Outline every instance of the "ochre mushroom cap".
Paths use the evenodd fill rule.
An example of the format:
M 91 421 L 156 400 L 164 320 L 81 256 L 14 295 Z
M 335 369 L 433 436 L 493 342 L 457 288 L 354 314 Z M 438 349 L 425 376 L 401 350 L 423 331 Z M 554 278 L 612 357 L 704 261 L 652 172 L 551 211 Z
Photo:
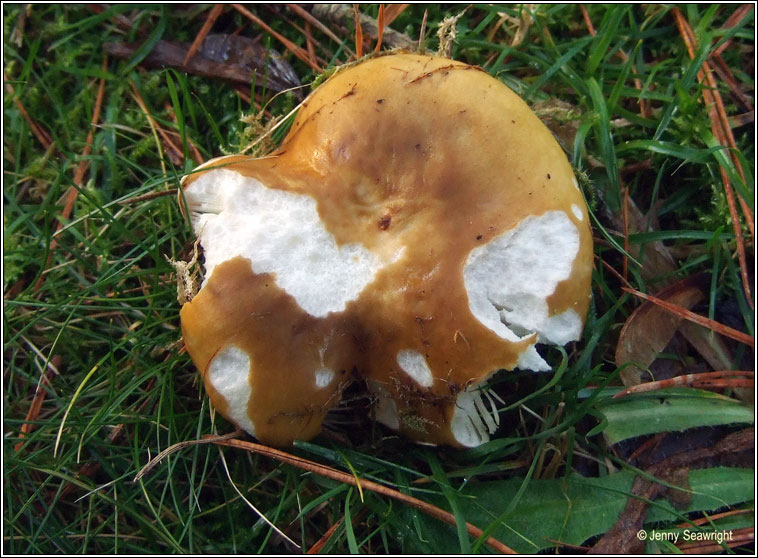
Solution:
M 369 59 L 337 72 L 306 99 L 279 150 L 263 159 L 235 156 L 213 160 L 183 180 L 183 196 L 204 249 L 207 278 L 197 296 L 181 309 L 182 328 L 188 351 L 204 377 L 213 405 L 223 414 L 268 444 L 282 445 L 317 434 L 324 416 L 354 373 L 365 379 L 377 398 L 376 418 L 418 442 L 468 447 L 485 442 L 498 423 L 489 398 L 480 395 L 481 384 L 498 369 L 550 369 L 534 347 L 536 343 L 564 344 L 580 337 L 590 298 L 592 243 L 586 207 L 569 162 L 550 132 L 515 93 L 480 69 L 444 58 L 407 54 L 392 54 Z M 224 370 L 236 370 L 227 382 Z

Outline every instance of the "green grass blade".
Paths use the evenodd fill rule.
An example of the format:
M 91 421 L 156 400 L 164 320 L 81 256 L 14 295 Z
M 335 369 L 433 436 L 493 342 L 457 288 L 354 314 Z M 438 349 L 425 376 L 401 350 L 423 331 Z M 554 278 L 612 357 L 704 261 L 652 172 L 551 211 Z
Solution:
M 628 5 L 618 4 L 612 7 L 607 11 L 595 36 L 588 55 L 585 70 L 586 75 L 590 76 L 594 76 L 602 60 L 611 54 L 608 48 L 611 42 L 615 38 L 614 30 L 618 28 L 621 20 L 629 9 Z
M 344 509 L 344 522 L 346 537 L 348 543 L 348 547 L 351 554 L 360 554 L 352 523 L 353 519 L 350 509 L 350 501 L 353 490 L 351 486 L 345 498 Z
M 735 400 L 704 391 L 687 388 L 671 388 L 650 393 L 629 395 L 619 399 L 602 402 L 597 407 L 598 411 L 603 414 L 607 421 L 603 434 L 612 443 L 639 436 L 663 432 L 676 432 L 695 427 L 738 424 L 752 424 L 754 418 L 752 409 Z

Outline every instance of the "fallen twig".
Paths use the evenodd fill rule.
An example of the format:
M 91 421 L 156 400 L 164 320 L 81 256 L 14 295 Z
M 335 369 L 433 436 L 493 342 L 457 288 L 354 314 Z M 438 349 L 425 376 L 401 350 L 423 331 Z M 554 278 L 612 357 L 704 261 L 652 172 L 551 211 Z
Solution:
M 739 175 L 744 182 L 745 176 L 738 158 L 733 151 L 737 149 L 736 143 L 729 124 L 725 107 L 709 64 L 705 60 L 697 75 L 699 82 L 704 85 L 702 89 L 703 99 L 708 110 L 713 134 L 722 146 L 730 148 L 729 152 L 732 161 Z M 740 266 L 742 282 L 748 304 L 753 307 L 741 222 L 735 202 L 735 193 L 725 169 L 719 164 L 720 171 L 737 244 L 737 253 Z M 672 10 L 678 28 L 689 54 L 690 58 L 694 59 L 697 51 L 697 40 L 691 27 L 679 9 L 675 6 Z M 754 236 L 753 213 L 745 200 L 740 196 L 736 196 L 742 209 L 749 232 Z
M 231 447 L 259 454 L 296 467 L 364 490 L 368 490 L 400 501 L 452 526 L 457 526 L 457 521 L 454 515 L 428 503 L 378 483 L 364 479 L 360 479 L 355 476 L 264 445 L 237 439 L 240 432 L 236 431 L 227 435 L 206 437 L 197 440 L 177 443 L 162 452 L 143 467 L 135 477 L 135 481 L 139 480 L 164 458 L 182 448 L 201 443 L 214 443 L 221 446 Z M 492 537 L 488 537 L 484 542 L 497 552 L 509 554 L 516 554 L 511 548 Z M 478 538 L 483 535 L 483 531 L 470 523 L 466 523 L 466 531 L 473 537 Z
M 321 72 L 321 68 L 311 60 L 306 51 L 293 43 L 288 39 L 274 30 L 258 17 L 243 6 L 239 4 L 232 4 L 232 6 L 243 15 L 261 27 L 279 41 L 291 52 L 310 67 L 317 72 Z
M 749 387 L 754 385 L 754 371 L 739 371 L 725 370 L 710 372 L 682 375 L 667 379 L 639 384 L 627 388 L 617 393 L 613 398 L 618 398 L 626 396 L 630 394 L 648 392 L 675 386 L 690 385 L 694 387 Z M 747 380 L 732 377 L 737 376 L 747 377 Z
M 354 18 L 353 8 L 347 4 L 315 4 L 312 8 L 312 14 L 319 18 L 329 20 L 336 23 L 345 24 Z M 385 20 L 385 26 L 383 32 L 383 42 L 391 48 L 400 48 L 411 49 L 415 48 L 416 43 L 406 35 L 390 28 Z M 370 38 L 377 39 L 379 30 L 377 21 L 373 18 L 365 14 L 359 14 L 360 26 Z
M 355 57 L 355 53 L 350 49 L 348 45 L 319 20 L 306 10 L 296 4 L 287 4 L 286 6 L 295 13 L 304 19 L 308 23 L 314 26 L 338 44 L 342 45 L 349 55 Z
M 216 20 L 222 12 L 224 8 L 224 4 L 215 4 L 207 18 L 187 52 L 182 64 L 186 66 L 189 61 L 195 54 L 202 44 Z
M 622 287 L 624 291 L 635 295 L 656 304 L 685 319 L 693 322 L 717 332 L 749 346 L 754 348 L 754 339 L 749 335 L 697 314 L 679 306 L 658 298 L 627 287 Z
M 32 430 L 34 426 L 34 421 L 38 418 L 46 393 L 46 387 L 50 385 L 53 377 L 57 374 L 62 362 L 62 358 L 58 355 L 54 355 L 47 364 L 45 372 L 42 374 L 23 424 L 19 432 L 19 440 L 14 447 L 14 452 L 19 452 L 24 446 L 24 439 Z
M 52 262 L 54 252 L 58 245 L 57 236 L 63 228 L 64 222 L 70 217 L 80 190 L 84 184 L 83 179 L 89 165 L 88 157 L 91 152 L 94 138 L 94 130 L 98 123 L 105 92 L 105 79 L 103 76 L 100 81 L 91 123 L 82 153 L 80 162 L 76 169 L 73 179 L 74 185 L 69 187 L 65 197 L 65 204 L 55 232 L 51 238 L 44 269 L 49 268 Z M 34 293 L 39 291 L 46 277 L 46 273 L 41 273 L 33 288 Z M 102 65 L 103 72 L 107 71 L 107 56 L 105 56 Z

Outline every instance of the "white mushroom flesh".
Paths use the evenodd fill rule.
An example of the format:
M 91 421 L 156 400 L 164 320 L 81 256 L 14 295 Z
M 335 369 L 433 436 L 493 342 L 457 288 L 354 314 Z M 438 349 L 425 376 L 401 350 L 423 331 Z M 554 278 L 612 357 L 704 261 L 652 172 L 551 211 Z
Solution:
M 369 380 L 367 383 L 368 388 L 375 398 L 375 403 L 373 407 L 374 415 L 375 420 L 383 424 L 393 430 L 398 430 L 400 426 L 398 410 L 395 401 L 387 391 L 377 382 Z
M 499 416 L 493 401 L 487 394 L 487 388 L 483 382 L 470 387 L 460 393 L 457 398 L 454 412 L 450 427 L 454 437 L 463 447 L 476 447 L 488 441 L 499 425 Z M 487 397 L 489 404 L 489 409 L 483 400 L 483 394 Z
M 424 356 L 417 351 L 409 350 L 401 350 L 397 356 L 397 362 L 401 369 L 405 372 L 418 384 L 422 387 L 432 387 L 434 380 L 433 375 Z
M 185 194 L 192 209 L 193 224 L 200 237 L 205 257 L 205 285 L 211 276 L 216 265 L 238 256 L 249 259 L 255 273 L 274 273 L 277 286 L 294 297 L 300 307 L 316 318 L 344 310 L 348 302 L 356 299 L 382 267 L 382 262 L 376 255 L 357 243 L 338 246 L 332 234 L 327 231 L 319 216 L 315 199 L 306 195 L 268 188 L 257 180 L 233 171 L 219 168 L 207 171 L 197 178 Z
M 570 276 L 573 263 L 579 249 L 579 231 L 564 211 L 548 211 L 542 215 L 526 217 L 515 227 L 503 233 L 484 245 L 473 249 L 469 255 L 464 268 L 464 282 L 472 314 L 482 323 L 504 339 L 516 342 L 536 333 L 541 336 L 541 341 L 566 340 L 561 343 L 577 339 L 581 331 L 581 319 L 578 323 L 569 315 L 559 318 L 549 316 L 547 298 L 554 293 L 557 285 Z M 551 369 L 531 345 L 521 356 L 517 365 L 520 368 L 541 371 Z
M 319 368 L 315 374 L 315 383 L 317 388 L 324 388 L 330 385 L 334 379 L 335 375 L 334 371 L 328 368 Z
M 207 373 L 208 379 L 213 388 L 225 399 L 227 406 L 227 413 L 232 420 L 250 434 L 255 436 L 255 427 L 247 413 L 248 402 L 251 396 L 250 373 L 251 360 L 247 353 L 235 346 L 228 346 L 220 351 L 210 362 Z

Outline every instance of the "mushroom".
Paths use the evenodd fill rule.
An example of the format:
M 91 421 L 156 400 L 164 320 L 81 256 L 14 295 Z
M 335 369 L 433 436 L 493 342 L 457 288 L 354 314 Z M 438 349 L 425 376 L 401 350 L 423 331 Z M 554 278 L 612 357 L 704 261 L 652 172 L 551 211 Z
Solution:
M 495 404 L 485 387 L 489 378 L 500 369 L 550 370 L 535 346 L 541 343 L 563 345 L 580 337 L 590 298 L 592 243 L 586 206 L 569 162 L 550 132 L 515 93 L 479 68 L 435 56 L 395 53 L 368 59 L 336 72 L 304 101 L 280 149 L 265 157 L 228 156 L 211 161 L 183 180 L 183 199 L 205 253 L 205 277 L 201 290 L 181 311 L 182 330 L 188 351 L 202 375 L 213 405 L 225 416 L 267 444 L 282 445 L 317 435 L 326 413 L 355 375 L 364 379 L 374 395 L 376 419 L 419 443 L 472 447 L 487 441 L 499 423 Z

